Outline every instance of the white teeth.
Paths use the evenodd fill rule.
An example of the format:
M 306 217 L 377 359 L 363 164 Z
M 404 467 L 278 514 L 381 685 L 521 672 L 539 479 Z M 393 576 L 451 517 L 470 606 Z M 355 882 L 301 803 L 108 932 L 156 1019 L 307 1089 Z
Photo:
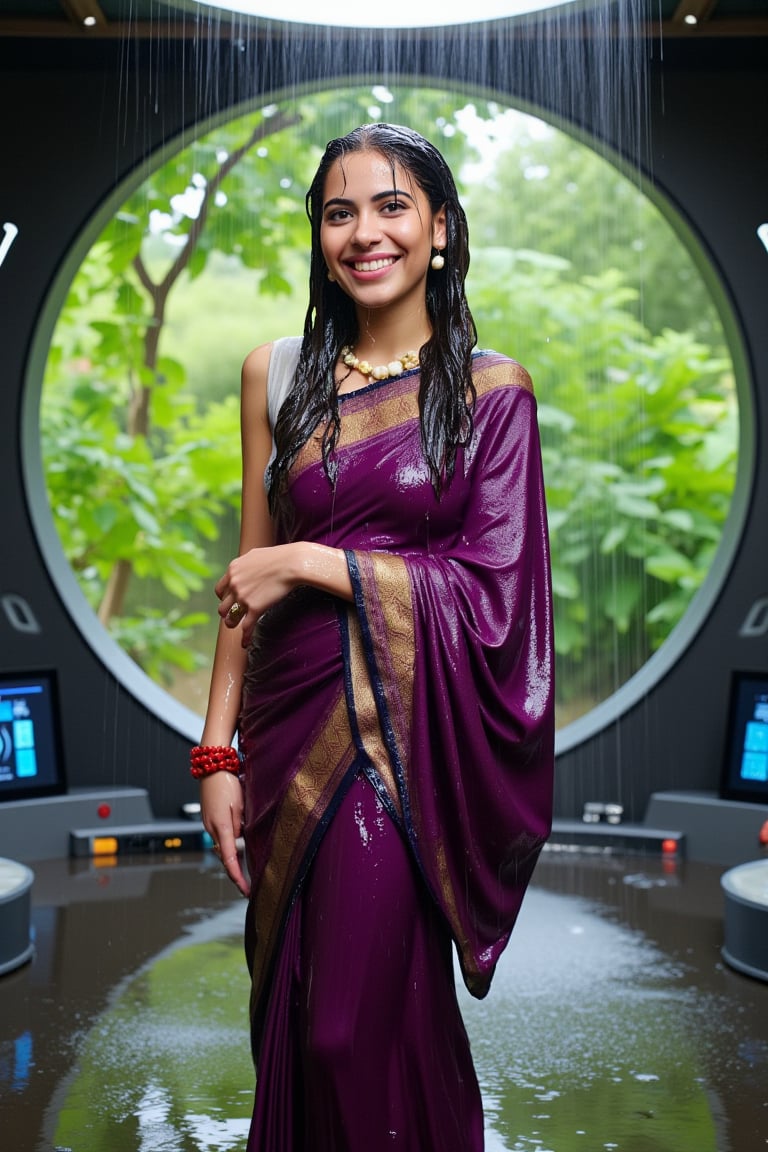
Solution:
M 385 267 L 392 266 L 395 262 L 395 258 L 387 258 L 370 261 L 356 262 L 354 265 L 355 270 L 359 272 L 375 271 Z

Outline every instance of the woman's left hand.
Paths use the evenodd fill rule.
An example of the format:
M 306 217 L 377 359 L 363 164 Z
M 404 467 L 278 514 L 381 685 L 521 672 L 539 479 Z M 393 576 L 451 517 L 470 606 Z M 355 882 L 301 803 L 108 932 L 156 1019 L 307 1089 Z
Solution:
M 291 591 L 297 584 L 291 563 L 294 553 L 294 544 L 255 548 L 232 560 L 225 573 L 215 586 L 215 591 L 220 601 L 218 612 L 228 628 L 242 627 L 242 641 L 244 648 L 249 644 L 256 622 L 266 611 Z
M 203 824 L 213 841 L 213 849 L 219 857 L 228 875 L 245 897 L 249 896 L 250 886 L 248 878 L 244 875 L 238 845 L 243 829 L 244 808 L 243 789 L 238 777 L 227 771 L 219 771 L 206 776 L 200 781 L 201 811 Z

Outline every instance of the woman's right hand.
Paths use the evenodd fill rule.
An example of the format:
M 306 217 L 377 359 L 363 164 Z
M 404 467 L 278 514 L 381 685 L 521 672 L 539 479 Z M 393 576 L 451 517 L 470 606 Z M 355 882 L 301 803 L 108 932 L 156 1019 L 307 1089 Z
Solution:
M 243 895 L 247 897 L 250 892 L 250 884 L 243 871 L 241 858 L 236 845 L 243 831 L 244 805 L 243 788 L 237 775 L 227 771 L 217 771 L 200 780 L 202 823 L 213 840 L 214 848 L 228 875 Z
M 288 544 L 253 548 L 233 559 L 215 587 L 215 592 L 220 601 L 218 612 L 224 623 L 229 629 L 240 628 L 244 648 L 249 645 L 254 628 L 260 616 L 290 592 L 299 582 L 296 544 Z

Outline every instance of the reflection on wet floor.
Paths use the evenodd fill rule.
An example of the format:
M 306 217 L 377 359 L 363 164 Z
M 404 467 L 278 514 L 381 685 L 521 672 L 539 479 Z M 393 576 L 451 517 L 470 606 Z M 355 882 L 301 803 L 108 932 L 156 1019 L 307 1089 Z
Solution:
M 541 861 L 518 926 L 487 1001 L 461 996 L 486 1105 L 488 1152 L 600 1152 L 753 1152 L 768 1147 L 768 985 L 733 972 L 722 963 L 722 868 L 617 856 L 548 853 Z M 247 1034 L 247 983 L 239 937 L 244 908 L 211 855 L 186 855 L 170 861 L 142 858 L 99 869 L 88 861 L 47 861 L 33 866 L 34 960 L 0 979 L 0 1132 L 12 1152 L 106 1152 L 221 1152 L 244 1148 L 253 1089 Z

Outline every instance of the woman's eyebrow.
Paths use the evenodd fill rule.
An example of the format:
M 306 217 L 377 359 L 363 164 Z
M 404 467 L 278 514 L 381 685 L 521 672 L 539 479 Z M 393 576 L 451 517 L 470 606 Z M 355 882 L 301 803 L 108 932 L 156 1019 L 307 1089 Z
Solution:
M 371 201 L 375 202 L 395 196 L 406 198 L 415 203 L 414 197 L 407 192 L 396 188 L 392 188 L 385 191 L 378 193 L 371 197 Z M 323 206 L 323 211 L 332 206 L 338 206 L 349 207 L 354 205 L 354 200 L 347 198 L 337 197 L 327 200 Z

